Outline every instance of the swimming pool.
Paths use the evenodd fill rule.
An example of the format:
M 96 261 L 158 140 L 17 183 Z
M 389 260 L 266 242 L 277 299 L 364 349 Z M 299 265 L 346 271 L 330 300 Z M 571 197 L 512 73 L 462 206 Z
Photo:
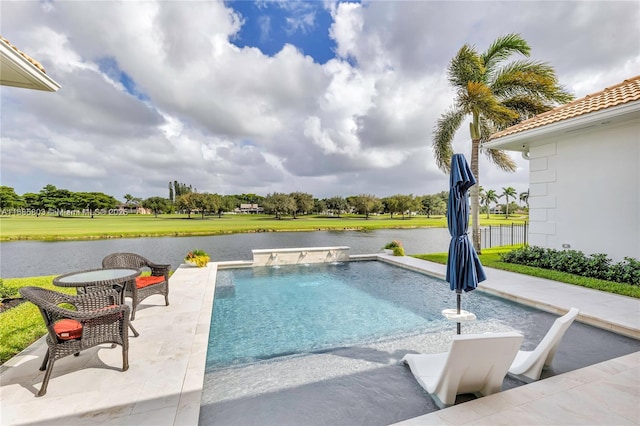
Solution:
M 207 370 L 244 364 L 286 356 L 324 351 L 341 347 L 359 345 L 416 334 L 443 331 L 454 332 L 456 324 L 445 320 L 441 314 L 442 309 L 455 306 L 455 296 L 445 281 L 406 269 L 376 261 L 360 261 L 331 264 L 294 265 L 278 267 L 244 268 L 218 271 L 207 359 Z M 523 307 L 479 292 L 463 294 L 463 308 L 477 314 L 477 323 L 503 321 L 512 326 L 523 321 Z
M 310 426 L 367 424 L 373 426 L 383 426 L 419 416 L 438 409 L 400 359 L 409 352 L 446 352 L 455 333 L 455 324 L 440 318 L 440 309 L 455 306 L 455 295 L 444 281 L 384 263 L 359 261 L 340 265 L 324 265 L 332 273 L 341 272 L 343 282 L 335 285 L 351 287 L 344 292 L 350 297 L 337 298 L 330 303 L 343 306 L 336 316 L 352 318 L 351 295 L 367 300 L 380 297 L 387 313 L 394 310 L 423 318 L 417 328 L 373 336 L 354 336 L 353 343 L 285 355 L 288 351 L 274 350 L 271 354 L 245 357 L 210 365 L 205 373 L 201 402 L 199 424 L 224 426 L 258 424 L 266 426 L 306 425 Z M 478 321 L 463 324 L 462 333 L 517 331 L 524 335 L 523 349 L 532 351 L 558 316 L 476 291 L 462 295 L 462 308 L 478 314 Z M 552 368 L 543 372 L 544 377 L 560 374 L 638 350 L 638 341 L 574 321 L 565 335 L 554 360 Z M 216 290 L 213 313 L 227 299 L 243 297 L 244 285 L 226 270 L 218 270 L 220 280 Z M 264 276 L 278 276 L 289 271 L 312 271 L 315 267 L 234 270 L 256 278 L 256 284 Z M 256 298 L 263 302 L 242 314 L 230 310 L 226 318 L 232 325 L 231 316 L 244 321 L 277 303 L 263 295 Z M 267 340 L 280 333 L 293 338 L 276 326 L 262 328 L 265 338 L 256 340 L 258 346 L 270 347 Z M 503 382 L 503 391 L 525 383 L 508 375 Z M 303 287 L 322 287 L 321 281 L 309 280 Z M 378 285 L 368 278 L 361 282 L 358 278 L 371 276 L 383 278 Z M 312 316 L 308 307 L 292 318 Z M 310 300 L 317 300 L 309 296 L 299 304 L 305 308 Z M 221 340 L 229 330 L 214 331 L 212 326 L 211 335 L 222 331 Z M 474 396 L 459 395 L 460 402 Z M 276 291 L 271 297 L 278 299 L 283 297 Z M 252 318 L 249 320 L 264 323 L 265 319 Z M 215 345 L 209 345 L 209 359 Z M 377 307 L 367 317 L 375 317 Z M 293 289 L 299 278 L 289 285 Z M 262 283 L 263 288 L 272 284 Z

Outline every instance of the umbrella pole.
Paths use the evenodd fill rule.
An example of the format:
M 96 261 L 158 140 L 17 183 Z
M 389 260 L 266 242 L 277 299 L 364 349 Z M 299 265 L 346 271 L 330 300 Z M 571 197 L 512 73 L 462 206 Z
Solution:
M 461 312 L 461 291 L 457 289 L 456 293 L 457 313 L 459 316 Z M 459 322 L 457 322 L 457 334 L 460 335 L 461 333 L 461 323 Z

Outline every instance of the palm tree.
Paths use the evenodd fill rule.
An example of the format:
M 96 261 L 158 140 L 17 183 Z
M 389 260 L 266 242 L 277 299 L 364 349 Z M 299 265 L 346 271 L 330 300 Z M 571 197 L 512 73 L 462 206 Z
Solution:
M 509 212 L 509 197 L 513 197 L 515 200 L 517 193 L 515 189 L 516 188 L 510 187 L 503 188 L 505 187 L 502 188 L 503 192 L 501 196 L 501 197 L 505 197 L 506 203 L 506 214 L 505 218 L 508 218 Z
M 548 64 L 526 59 L 504 63 L 512 54 L 518 53 L 528 57 L 531 51 L 528 43 L 517 34 L 509 34 L 496 39 L 485 53 L 479 54 L 473 46 L 465 44 L 451 61 L 447 71 L 449 83 L 456 89 L 457 94 L 453 107 L 441 115 L 434 131 L 433 145 L 436 162 L 441 169 L 448 173 L 453 152 L 451 143 L 464 118 L 471 114 L 470 132 L 471 136 L 471 156 L 470 167 L 478 182 L 480 182 L 478 159 L 480 144 L 488 140 L 491 134 L 540 113 L 550 110 L 558 104 L 572 100 L 573 96 L 559 85 L 554 69 Z M 475 250 L 480 253 L 479 206 L 478 185 L 474 185 L 470 190 L 473 231 L 472 237 Z M 485 153 L 492 162 L 505 171 L 515 171 L 515 163 L 505 152 L 486 148 Z
M 485 193 L 484 199 L 487 211 L 487 219 L 491 218 L 490 217 L 490 205 L 493 201 L 493 203 L 497 203 L 498 199 L 498 196 L 495 190 L 490 190 Z
M 521 202 L 525 203 L 527 207 L 528 210 L 529 206 L 529 201 L 528 203 L 529 195 L 529 190 L 522 192 L 519 194 L 519 198 Z

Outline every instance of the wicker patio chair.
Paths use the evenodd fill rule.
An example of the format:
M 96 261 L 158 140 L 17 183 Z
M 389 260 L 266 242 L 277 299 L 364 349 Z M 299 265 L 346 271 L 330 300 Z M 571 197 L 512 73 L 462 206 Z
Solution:
M 127 305 L 119 304 L 120 298 L 118 292 L 112 289 L 101 290 L 75 296 L 37 287 L 26 286 L 19 289 L 20 294 L 39 308 L 45 322 L 48 332 L 46 339 L 48 349 L 39 371 L 46 371 L 41 388 L 37 396 L 45 395 L 54 364 L 57 360 L 72 354 L 78 355 L 83 350 L 105 343 L 120 344 L 122 348 L 123 371 L 128 370 L 128 335 L 129 313 L 130 309 Z M 72 309 L 65 308 L 65 304 L 73 305 Z
M 169 291 L 169 272 L 171 264 L 158 264 L 154 263 L 140 255 L 132 253 L 114 253 L 105 257 L 102 261 L 103 268 L 130 268 L 143 270 L 148 268 L 151 272 L 151 276 L 139 276 L 133 281 L 127 284 L 125 291 L 125 296 L 132 298 L 132 303 L 131 320 L 135 320 L 135 314 L 137 306 L 146 298 L 155 294 L 164 294 L 166 306 L 169 305 L 168 295 Z

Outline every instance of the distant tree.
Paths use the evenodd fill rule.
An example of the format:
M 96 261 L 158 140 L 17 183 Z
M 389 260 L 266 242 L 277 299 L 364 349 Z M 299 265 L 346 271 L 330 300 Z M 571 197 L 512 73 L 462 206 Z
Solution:
M 393 219 L 393 215 L 399 211 L 399 207 L 398 200 L 396 196 L 389 196 L 391 197 L 387 197 L 382 200 L 384 207 L 385 212 L 389 213 L 391 218 Z
M 214 213 L 218 213 L 219 209 L 222 204 L 222 198 L 217 194 L 203 193 L 205 194 L 200 194 L 199 200 L 201 209 L 201 213 L 203 220 L 206 212 Z
M 294 219 L 296 216 L 296 214 L 303 214 L 301 215 L 307 214 L 312 211 L 314 204 L 314 200 L 312 195 L 307 193 L 298 192 L 294 192 L 289 195 L 295 200 L 296 208 L 294 214 Z
M 400 213 L 405 220 L 405 213 L 421 209 L 420 208 L 420 205 L 416 202 L 416 198 L 411 194 L 407 195 L 401 194 L 396 194 L 386 199 L 386 205 L 388 210 L 392 218 L 394 213 Z
M 322 214 L 326 212 L 327 208 L 326 202 L 324 200 L 320 199 L 314 199 L 314 204 L 313 211 L 317 214 Z
M 431 195 L 426 195 L 421 198 L 421 203 L 423 212 L 427 215 L 428 219 L 432 215 L 446 215 L 446 201 L 443 201 L 439 194 L 433 194 Z
M 175 202 L 175 199 L 173 187 L 173 183 L 171 182 L 170 181 L 168 185 L 169 193 L 169 200 L 173 202 Z
M 114 209 L 117 205 L 117 201 L 113 196 L 98 192 L 78 192 L 74 194 L 75 200 L 75 206 L 79 209 L 87 209 L 93 219 L 96 210 L 105 209 Z
M 194 192 L 198 192 L 190 185 L 185 184 L 183 183 L 179 183 L 177 180 L 173 182 L 173 193 L 171 193 L 171 188 L 170 191 L 170 196 L 174 197 L 169 199 L 174 202 L 175 202 L 179 196 L 184 195 L 188 193 Z M 171 186 L 171 182 L 169 185 Z
M 370 213 L 378 212 L 382 207 L 382 203 L 378 198 L 371 194 L 361 194 L 351 198 L 355 209 L 358 214 L 364 214 L 368 221 Z
M 497 193 L 496 192 L 496 191 L 491 189 L 485 192 L 482 198 L 484 204 L 485 204 L 487 215 L 487 219 L 490 218 L 490 207 L 491 203 L 497 203 L 499 198 Z
M 191 196 L 194 201 L 195 205 L 195 210 L 201 214 L 201 218 L 204 219 L 205 214 L 207 210 L 206 199 L 206 194 L 204 193 L 190 193 Z
M 504 187 L 502 188 L 503 192 L 501 196 L 505 198 L 506 209 L 506 213 L 505 217 L 508 218 L 509 216 L 509 199 L 511 198 L 515 199 L 517 194 L 515 188 L 511 187 Z
M 289 214 L 293 215 L 296 209 L 296 204 L 294 199 L 289 195 L 281 193 L 274 193 L 272 194 L 268 194 L 264 201 L 264 206 L 265 212 L 275 215 L 277 219 L 281 219 L 283 215 Z
M 39 192 L 45 209 L 57 211 L 58 216 L 62 216 L 65 211 L 70 210 L 75 207 L 74 204 L 76 201 L 71 191 L 64 189 L 59 189 L 55 186 L 51 184 L 48 184 Z
M 240 203 L 236 196 L 230 195 L 220 196 L 220 203 L 217 210 L 218 217 L 221 218 L 224 212 L 231 212 L 236 208 L 240 206 Z
M 159 213 L 165 212 L 167 210 L 172 206 L 169 200 L 165 198 L 155 196 L 157 197 L 151 197 L 143 200 L 142 205 L 144 208 L 149 209 L 154 213 L 155 217 L 157 217 Z
M 26 193 L 21 196 L 24 202 L 25 208 L 34 210 L 38 212 L 37 217 L 45 208 L 42 198 L 41 194 L 31 193 Z
M 175 205 L 178 210 L 182 211 L 186 211 L 190 220 L 192 212 L 198 210 L 197 203 L 197 194 L 193 193 L 185 193 L 187 194 L 180 195 L 176 197 Z
M 340 217 L 341 213 L 347 209 L 347 202 L 344 197 L 336 196 L 324 200 L 328 210 L 339 217 Z
M 48 210 L 56 210 L 58 207 L 57 197 L 58 191 L 57 187 L 51 184 L 48 184 L 40 190 L 39 197 L 40 195 L 41 202 L 44 208 Z
M 20 196 L 16 195 L 14 188 L 6 186 L 0 186 L 0 209 L 15 209 L 21 207 L 24 203 Z
M 405 213 L 408 213 L 411 217 L 411 213 L 415 211 L 420 210 L 421 207 L 420 202 L 412 193 L 408 195 L 399 195 L 400 206 L 402 210 L 403 220 L 405 217 Z
M 235 198 L 237 198 L 239 203 L 250 204 L 255 204 L 262 205 L 264 201 L 265 197 L 263 196 L 258 195 L 250 193 L 251 194 L 245 194 L 235 195 Z

